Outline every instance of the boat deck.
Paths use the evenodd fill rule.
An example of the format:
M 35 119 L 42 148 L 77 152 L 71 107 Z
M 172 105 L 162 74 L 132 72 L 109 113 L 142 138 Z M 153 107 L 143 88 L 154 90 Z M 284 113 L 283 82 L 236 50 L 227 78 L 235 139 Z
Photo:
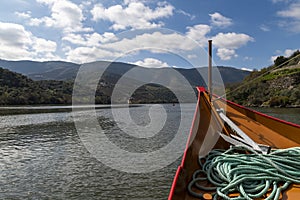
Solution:
M 214 148 L 223 149 L 228 149 L 230 145 L 219 136 L 218 131 L 228 135 L 233 133 L 223 124 L 216 111 L 216 109 L 223 108 L 226 112 L 226 116 L 232 120 L 236 125 L 254 141 L 259 144 L 267 145 L 273 148 L 287 148 L 300 146 L 300 126 L 295 124 L 289 123 L 248 109 L 228 101 L 213 98 L 211 104 L 207 92 L 202 88 L 198 88 L 199 92 L 198 102 L 190 135 L 185 152 L 183 156 L 181 165 L 178 168 L 170 193 L 169 200 L 194 200 L 198 199 L 191 196 L 187 191 L 187 185 L 192 180 L 192 176 L 195 170 L 199 169 L 198 159 L 199 155 L 205 155 Z M 294 184 L 284 192 L 283 191 L 282 199 L 290 199 L 295 200 L 300 199 L 300 186 Z M 208 192 L 205 191 L 198 191 L 204 194 Z

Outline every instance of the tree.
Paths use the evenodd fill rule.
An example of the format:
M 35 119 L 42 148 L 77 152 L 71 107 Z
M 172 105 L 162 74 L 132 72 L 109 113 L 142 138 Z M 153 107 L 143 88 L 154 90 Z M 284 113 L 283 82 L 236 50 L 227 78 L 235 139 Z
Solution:
M 275 66 L 280 66 L 281 65 L 288 60 L 286 57 L 282 56 L 278 56 L 274 61 Z

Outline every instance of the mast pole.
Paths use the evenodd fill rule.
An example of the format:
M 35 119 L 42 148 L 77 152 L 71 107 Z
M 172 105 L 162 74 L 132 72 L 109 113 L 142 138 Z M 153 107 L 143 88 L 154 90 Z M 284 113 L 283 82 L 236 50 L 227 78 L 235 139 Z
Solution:
M 212 91 L 213 93 L 212 88 L 212 40 L 208 40 L 208 53 L 209 57 L 208 62 L 208 89 L 210 100 L 212 99 Z

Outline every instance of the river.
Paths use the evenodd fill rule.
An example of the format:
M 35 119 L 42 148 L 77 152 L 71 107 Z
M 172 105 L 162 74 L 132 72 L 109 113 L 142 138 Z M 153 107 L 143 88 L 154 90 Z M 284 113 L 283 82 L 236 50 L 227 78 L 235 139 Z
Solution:
M 173 177 L 180 162 L 180 158 L 160 169 L 150 173 L 129 173 L 113 169 L 105 165 L 90 154 L 83 144 L 75 128 L 72 114 L 69 107 L 46 107 L 30 108 L 11 107 L 0 109 L 0 199 L 99 199 L 103 200 L 110 199 L 166 199 L 173 180 Z M 180 107 L 166 104 L 164 108 L 167 114 L 167 121 L 158 135 L 146 140 L 141 140 L 136 144 L 125 136 L 123 132 L 118 128 L 112 117 L 111 109 L 106 107 L 96 110 L 96 115 L 100 124 L 106 135 L 116 143 L 129 151 L 146 152 L 158 149 L 167 144 L 174 136 L 178 127 L 178 122 L 182 111 L 187 113 L 187 121 L 192 122 L 195 105 L 185 105 Z M 286 109 L 269 109 L 265 108 L 258 111 L 296 123 L 300 124 L 300 108 Z M 149 124 L 148 105 L 129 108 L 133 119 L 141 124 Z M 83 111 L 80 120 L 86 120 L 90 115 Z M 190 123 L 186 123 L 183 128 L 184 132 L 189 133 Z M 152 165 L 159 164 L 161 160 L 156 160 Z M 128 162 L 128 166 L 133 163 Z M 116 109 L 125 109 L 121 107 Z

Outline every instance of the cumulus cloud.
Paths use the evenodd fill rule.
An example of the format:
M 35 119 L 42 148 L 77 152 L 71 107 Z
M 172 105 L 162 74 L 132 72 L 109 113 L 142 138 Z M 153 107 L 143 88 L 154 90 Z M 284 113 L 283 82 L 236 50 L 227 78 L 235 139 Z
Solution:
M 188 31 L 186 32 L 186 36 L 191 38 L 195 40 L 202 46 L 206 44 L 208 39 L 207 36 L 207 34 L 211 31 L 211 27 L 207 25 L 203 24 L 199 24 L 192 27 L 187 27 Z
M 63 41 L 67 41 L 73 44 L 78 45 L 92 47 L 94 46 L 95 47 L 99 46 L 104 43 L 109 42 L 111 42 L 117 40 L 117 39 L 114 33 L 110 32 L 106 32 L 102 34 L 100 34 L 96 32 L 89 34 L 80 34 L 70 33 L 65 35 L 62 39 Z
M 296 50 L 297 52 L 297 49 L 287 49 L 283 51 L 278 50 L 276 51 L 277 55 L 271 56 L 270 61 L 273 62 L 275 61 L 278 56 L 283 56 L 288 57 L 292 55 Z
M 147 50 L 153 53 L 178 52 L 193 51 L 198 45 L 191 40 L 187 40 L 186 36 L 178 33 L 163 33 L 156 31 L 147 33 L 139 34 L 134 37 L 130 38 L 119 38 L 118 39 L 116 35 L 116 40 L 105 43 L 99 43 L 97 44 L 92 42 L 88 43 L 87 38 L 79 35 L 72 35 L 73 38 L 69 37 L 63 40 L 73 41 L 73 43 L 78 43 L 79 47 L 75 49 L 68 49 L 69 52 L 73 52 L 68 54 L 68 59 L 71 59 L 71 61 L 77 61 L 83 58 L 82 61 L 86 61 L 86 56 L 89 55 L 93 58 L 101 59 L 112 60 L 116 59 L 118 57 L 130 52 L 131 53 L 134 51 Z M 92 53 L 97 51 L 94 49 L 99 49 L 104 52 L 98 53 Z M 88 53 L 88 50 L 92 50 L 90 54 Z
M 240 33 L 236 33 L 232 32 L 233 33 L 218 33 L 216 36 L 212 37 L 213 42 L 216 47 L 218 48 L 217 53 L 218 56 L 223 60 L 229 60 L 233 58 L 238 56 L 235 51 L 237 49 L 247 44 L 248 42 L 253 41 L 254 41 L 254 39 L 248 35 Z
M 213 42 L 214 40 L 214 45 L 220 48 L 237 49 L 245 45 L 249 42 L 254 40 L 253 38 L 246 34 L 240 33 L 236 33 L 233 32 L 229 33 L 218 33 L 216 36 L 212 37 Z
M 107 20 L 114 24 L 110 27 L 115 30 L 123 30 L 127 28 L 139 29 L 154 28 L 160 27 L 164 24 L 161 22 L 154 22 L 161 18 L 165 18 L 173 15 L 174 7 L 170 4 L 166 3 L 157 5 L 156 9 L 152 9 L 144 4 L 143 2 L 132 1 L 128 1 L 125 6 L 120 5 L 116 5 L 106 8 L 101 4 L 96 4 L 92 10 L 90 11 L 93 16 L 93 20 L 97 21 L 102 20 Z
M 87 59 L 88 54 L 93 59 L 97 60 L 102 59 L 109 60 L 113 60 L 120 56 L 133 51 L 147 50 L 153 53 L 177 52 L 186 53 L 189 58 L 194 57 L 195 52 L 193 52 L 199 45 L 204 47 L 207 43 L 208 38 L 207 34 L 211 31 L 209 25 L 200 24 L 192 27 L 188 27 L 186 34 L 180 34 L 175 32 L 169 33 L 164 33 L 159 31 L 140 33 L 132 37 L 118 38 L 118 36 L 111 33 L 97 34 L 99 33 L 85 34 L 77 34 L 71 33 L 63 37 L 62 40 L 78 46 L 74 48 L 69 47 L 67 51 L 68 53 L 68 59 L 75 62 L 84 62 L 87 60 L 91 61 L 91 59 Z M 237 57 L 236 50 L 254 39 L 245 34 L 231 33 L 220 33 L 213 38 L 215 47 L 217 48 L 217 55 L 223 60 L 229 60 L 235 57 Z M 196 43 L 186 38 L 187 36 L 197 41 L 199 43 Z M 102 50 L 98 52 L 95 48 Z M 87 53 L 89 49 L 92 53 Z
M 196 46 L 196 44 L 191 41 L 188 41 L 185 36 L 178 33 L 163 33 L 156 31 L 152 33 L 145 33 L 138 35 L 137 35 L 133 38 L 129 39 L 125 38 L 115 42 L 106 44 L 105 43 L 104 47 L 114 49 L 118 49 L 124 52 L 135 49 L 143 49 L 152 48 L 155 53 L 156 50 L 160 50 L 157 52 L 168 51 L 186 51 L 193 50 Z
M 224 48 L 221 48 L 217 49 L 217 54 L 220 58 L 222 60 L 229 60 L 233 58 L 234 57 L 238 57 L 238 56 L 235 52 L 235 50 L 231 49 Z
M 69 47 L 66 49 L 67 60 L 78 63 L 83 63 L 92 62 L 98 60 L 110 60 L 110 58 L 113 58 L 120 57 L 122 54 L 116 51 L 107 50 L 99 48 L 93 47 L 77 47 L 74 49 L 73 49 Z
M 278 14 L 279 16 L 292 18 L 294 19 L 298 19 L 299 21 L 300 17 L 300 3 L 294 3 L 290 5 L 289 8 L 288 8 L 285 10 L 279 11 Z
M 158 68 L 169 67 L 169 65 L 167 63 L 157 59 L 153 58 L 146 58 L 143 60 L 137 61 L 133 63 L 131 64 L 133 64 L 144 67 L 153 68 Z
M 0 42 L 1 46 L 0 51 L 0 57 L 6 59 L 17 59 L 30 56 L 30 52 L 28 50 L 31 43 L 31 34 L 25 30 L 25 29 L 22 25 L 10 23 L 4 23 L 0 22 Z
M 50 7 L 51 12 L 51 16 L 45 16 L 41 18 L 31 18 L 29 24 L 29 25 L 34 26 L 44 25 L 48 27 L 60 28 L 64 30 L 64 32 L 92 31 L 91 30 L 93 29 L 89 28 L 84 28 L 82 23 L 84 19 L 84 18 L 81 7 L 80 6 L 67 0 L 37 0 L 37 2 L 42 3 Z
M 297 52 L 297 49 L 286 49 L 284 52 L 284 56 L 287 57 L 291 56 L 296 50 Z
M 56 42 L 49 40 L 44 39 L 42 38 L 32 37 L 32 49 L 36 51 L 37 52 L 55 52 L 57 48 L 57 46 Z
M 290 4 L 288 8 L 284 10 L 279 11 L 277 12 L 278 16 L 283 17 L 281 18 L 289 19 L 283 23 L 280 23 L 280 26 L 286 27 L 289 30 L 299 33 L 300 31 L 300 2 L 298 2 Z
M 224 28 L 232 25 L 233 24 L 232 19 L 226 17 L 217 12 L 216 12 L 212 14 L 209 14 L 209 15 L 211 18 L 211 24 L 214 26 Z
M 55 57 L 53 53 L 56 51 L 57 46 L 54 41 L 44 39 L 33 36 L 31 32 L 27 31 L 22 25 L 13 23 L 6 23 L 0 22 L 0 42 L 1 46 L 0 53 L 0 58 L 12 60 L 25 59 L 39 60 L 42 58 L 46 59 L 50 59 Z
M 28 19 L 31 18 L 31 12 L 29 11 L 25 12 L 15 12 L 15 15 L 20 18 Z

